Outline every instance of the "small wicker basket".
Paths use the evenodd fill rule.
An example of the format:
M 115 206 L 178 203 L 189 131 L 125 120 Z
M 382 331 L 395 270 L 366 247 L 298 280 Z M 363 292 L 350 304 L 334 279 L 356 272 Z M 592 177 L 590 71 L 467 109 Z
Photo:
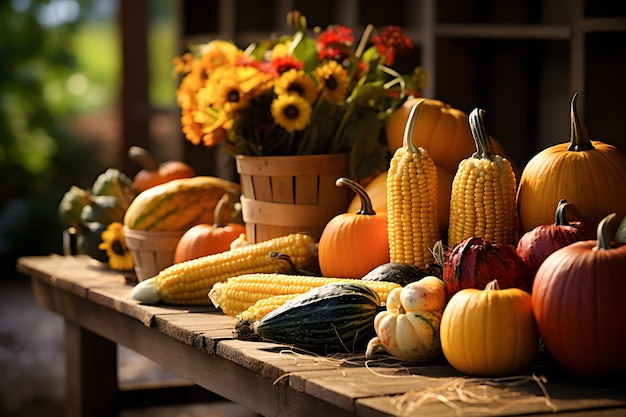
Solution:
M 351 191 L 346 187 L 337 187 L 335 183 L 336 179 L 343 176 L 349 176 L 349 154 L 324 154 L 320 155 L 277 156 L 236 156 L 236 165 L 240 178 L 242 193 L 241 201 L 243 218 L 246 228 L 246 238 L 251 244 L 291 233 L 302 232 L 310 233 L 317 241 L 328 221 L 338 214 L 345 212 L 352 197 Z
M 135 266 L 134 268 L 138 281 L 142 281 L 156 275 L 163 269 L 173 264 L 176 246 L 185 231 L 167 232 L 155 232 L 135 230 L 124 227 L 126 245 L 131 252 Z

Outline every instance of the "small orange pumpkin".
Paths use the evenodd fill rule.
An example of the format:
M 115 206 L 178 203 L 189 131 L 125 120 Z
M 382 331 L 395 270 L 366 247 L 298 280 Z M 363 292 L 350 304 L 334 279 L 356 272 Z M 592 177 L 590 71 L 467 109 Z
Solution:
M 233 208 L 232 198 L 230 194 L 224 194 L 217 204 L 214 213 L 214 224 L 199 224 L 192 227 L 185 232 L 177 244 L 175 251 L 174 262 L 178 263 L 189 260 L 222 252 L 229 250 L 232 242 L 245 232 L 245 228 L 242 224 L 229 222 L 225 219 L 225 213 L 231 213 Z
M 130 158 L 141 165 L 142 169 L 133 177 L 133 183 L 140 192 L 157 185 L 176 179 L 193 177 L 197 174 L 192 167 L 181 161 L 168 161 L 160 163 L 144 148 L 137 146 L 130 146 L 128 153 Z
M 378 266 L 389 262 L 389 249 L 387 229 L 387 216 L 386 212 L 377 213 L 372 207 L 371 201 L 364 188 L 357 182 L 345 177 L 336 180 L 336 186 L 348 186 L 361 197 L 361 208 L 358 212 L 342 213 L 332 218 L 325 227 L 320 238 L 318 248 L 318 255 L 320 270 L 323 276 L 359 279 Z

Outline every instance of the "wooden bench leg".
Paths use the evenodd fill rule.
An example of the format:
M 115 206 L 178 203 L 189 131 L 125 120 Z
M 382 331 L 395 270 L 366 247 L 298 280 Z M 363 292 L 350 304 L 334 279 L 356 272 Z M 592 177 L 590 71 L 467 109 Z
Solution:
M 118 416 L 118 410 L 117 347 L 115 343 L 66 320 L 65 325 L 66 392 L 67 417 Z

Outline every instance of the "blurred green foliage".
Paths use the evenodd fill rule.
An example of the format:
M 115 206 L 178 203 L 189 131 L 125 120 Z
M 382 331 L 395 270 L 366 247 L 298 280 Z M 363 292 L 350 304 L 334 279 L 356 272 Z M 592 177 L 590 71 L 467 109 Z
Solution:
M 120 0 L 1 0 L 0 5 L 0 271 L 13 273 L 16 257 L 62 252 L 62 232 L 56 209 L 64 193 L 73 185 L 87 189 L 97 176 L 107 168 L 97 156 L 103 152 L 97 146 L 104 146 L 88 138 L 80 138 L 67 128 L 67 121 L 88 113 L 114 107 L 119 97 L 121 62 L 117 13 Z M 172 16 L 175 4 L 167 0 L 152 0 L 150 4 L 149 63 L 149 88 L 151 104 L 156 107 L 174 108 L 176 81 L 172 74 L 172 59 L 176 54 L 174 27 Z
M 95 165 L 95 151 L 73 138 L 64 128 L 61 121 L 69 109 L 48 99 L 50 85 L 64 85 L 76 69 L 76 60 L 70 48 L 72 37 L 89 10 L 90 0 L 78 0 L 70 3 L 80 6 L 78 14 L 74 14 L 72 19 L 53 26 L 44 25 L 43 13 L 52 1 L 43 0 L 12 0 L 0 2 L 0 113 L 0 257 L 2 270 L 12 267 L 17 256 L 59 253 L 61 249 L 61 232 L 57 214 L 57 207 L 61 197 L 71 184 L 84 183 L 102 168 Z

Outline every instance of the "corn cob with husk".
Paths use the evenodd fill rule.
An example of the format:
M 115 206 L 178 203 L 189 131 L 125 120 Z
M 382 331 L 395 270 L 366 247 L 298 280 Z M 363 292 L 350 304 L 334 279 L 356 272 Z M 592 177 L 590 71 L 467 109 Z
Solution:
M 483 121 L 484 109 L 474 109 L 469 116 L 470 128 L 476 144 L 477 150 L 472 156 L 460 162 L 452 184 L 448 238 L 449 247 L 469 237 L 480 237 L 492 243 L 513 244 L 515 240 L 516 218 L 516 179 L 511 163 L 506 159 L 494 153 L 492 144 Z
M 422 101 L 418 101 L 411 110 L 404 133 L 403 146 L 396 151 L 391 160 L 387 176 L 387 200 L 388 232 L 390 252 L 390 261 L 408 264 L 423 268 L 434 261 L 430 249 L 440 237 L 438 213 L 438 184 L 436 167 L 434 162 L 425 149 L 416 146 L 412 140 L 418 114 Z
M 228 250 L 228 251 L 175 264 L 162 270 L 159 274 L 136 285 L 132 293 L 133 299 L 149 304 L 160 302 L 183 305 L 190 304 L 211 304 L 208 294 L 214 284 L 224 281 L 231 277 L 252 273 L 292 272 L 294 267 L 305 270 L 313 269 L 317 261 L 316 245 L 314 239 L 308 234 L 295 233 L 288 235 Z M 273 252 L 279 252 L 291 258 L 291 264 L 281 259 L 275 260 L 269 255 Z
M 227 315 L 235 317 L 255 305 L 258 301 L 276 297 L 268 302 L 274 302 L 276 308 L 288 300 L 288 296 L 280 298 L 276 296 L 304 293 L 313 288 L 336 282 L 355 282 L 354 279 L 281 274 L 282 273 L 273 274 L 261 273 L 259 274 L 246 274 L 230 278 L 224 282 L 216 283 L 209 293 L 209 297 L 215 306 L 220 308 Z M 399 288 L 400 284 L 382 281 L 373 281 L 355 280 L 374 290 L 379 296 L 382 302 L 386 302 L 389 292 L 395 288 Z M 272 311 L 272 307 L 267 308 L 267 302 L 258 305 L 265 313 Z M 249 312 L 254 315 L 259 314 L 252 311 Z

